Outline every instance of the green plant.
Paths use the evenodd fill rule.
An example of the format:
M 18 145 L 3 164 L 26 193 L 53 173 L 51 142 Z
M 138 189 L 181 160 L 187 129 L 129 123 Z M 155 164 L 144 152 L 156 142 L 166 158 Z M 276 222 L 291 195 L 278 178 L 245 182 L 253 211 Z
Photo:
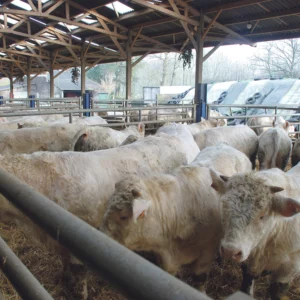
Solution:
M 23 84 L 24 82 L 24 75 L 22 74 L 20 74 L 16 76 L 16 83 Z
M 71 80 L 74 84 L 78 85 L 80 75 L 80 71 L 79 68 L 75 67 L 71 69 Z
M 191 66 L 191 62 L 193 57 L 192 50 L 193 49 L 186 49 L 181 53 L 180 54 L 178 59 L 183 61 L 183 67 L 184 69 L 187 65 L 189 69 Z

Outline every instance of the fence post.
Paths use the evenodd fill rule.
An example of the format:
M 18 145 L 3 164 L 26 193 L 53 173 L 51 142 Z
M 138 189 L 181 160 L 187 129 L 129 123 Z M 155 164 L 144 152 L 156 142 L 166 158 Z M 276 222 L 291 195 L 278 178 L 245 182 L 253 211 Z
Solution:
M 88 93 L 84 93 L 83 96 L 83 109 L 90 109 L 90 94 Z M 84 112 L 84 114 L 83 115 L 87 117 L 90 117 L 90 112 Z
M 207 119 L 210 119 L 210 114 L 211 108 L 209 104 L 207 104 Z
M 30 108 L 35 108 L 35 102 L 37 101 L 33 100 L 30 100 Z M 34 95 L 30 95 L 29 98 L 31 99 L 35 99 L 35 96 Z
M 277 121 L 277 119 L 278 107 L 276 105 L 275 110 L 275 121 Z
M 196 100 L 197 107 L 196 105 L 196 122 L 200 122 L 201 121 L 201 117 L 206 118 L 206 114 L 207 96 L 207 84 L 200 83 L 199 86 L 199 90 L 198 99 L 194 99 Z
M 69 113 L 69 123 L 72 124 L 73 122 L 73 114 L 71 113 Z
M 142 120 L 142 115 L 141 117 L 142 113 L 141 109 L 139 109 L 139 122 L 143 121 Z
M 3 100 L 3 96 L 0 96 L 0 105 L 3 105 L 4 104 Z
M 94 104 L 94 97 L 91 97 L 91 107 L 93 110 L 95 105 Z M 93 117 L 95 113 L 93 112 L 91 114 Z

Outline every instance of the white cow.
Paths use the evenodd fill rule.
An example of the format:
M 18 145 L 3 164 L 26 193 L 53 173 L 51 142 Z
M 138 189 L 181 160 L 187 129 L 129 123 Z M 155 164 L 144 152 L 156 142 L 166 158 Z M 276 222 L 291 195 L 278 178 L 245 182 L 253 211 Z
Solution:
M 120 146 L 126 139 L 130 135 L 140 138 L 144 137 L 145 131 L 145 127 L 142 123 L 137 126 L 130 126 L 125 129 L 121 131 L 116 130 L 106 127 L 86 127 L 78 132 L 74 138 L 73 143 L 71 150 L 77 151 L 81 151 L 85 152 L 112 148 Z
M 292 165 L 293 167 L 297 165 L 300 161 L 300 139 L 297 139 L 294 144 L 291 157 L 292 163 Z
M 300 275 L 300 237 L 299 233 L 300 221 L 300 215 L 292 216 L 300 212 L 300 167 L 296 169 L 286 173 L 278 169 L 274 169 L 253 173 L 238 174 L 228 178 L 211 171 L 213 182 L 212 187 L 216 189 L 221 195 L 223 222 L 225 232 L 221 244 L 221 253 L 234 260 L 246 264 L 243 268 L 244 276 L 241 290 L 250 293 L 253 288 L 253 278 L 258 277 L 264 271 L 272 271 L 270 292 L 272 300 L 279 299 L 286 293 L 289 284 L 295 276 Z
M 69 117 L 63 117 L 63 118 L 55 120 L 50 121 L 46 121 L 42 120 L 43 121 L 36 120 L 23 122 L 25 123 L 21 125 L 19 121 L 18 127 L 19 129 L 23 128 L 34 127 L 43 127 L 47 126 L 58 125 L 69 124 Z M 96 125 L 107 124 L 107 121 L 105 120 L 99 116 L 94 116 L 92 117 L 73 117 L 72 124 L 91 125 Z
M 251 164 L 248 158 L 242 153 L 224 144 L 214 147 L 209 147 L 199 154 L 192 164 L 180 167 L 170 174 L 162 174 L 147 178 L 140 178 L 136 176 L 132 176 L 123 180 L 117 184 L 115 193 L 109 200 L 103 223 L 101 229 L 110 236 L 130 249 L 138 251 L 151 251 L 155 253 L 164 269 L 173 274 L 177 274 L 181 266 L 192 263 L 192 271 L 196 276 L 209 271 L 222 235 L 220 211 L 220 204 L 211 186 L 212 183 L 208 167 L 212 167 L 219 172 L 224 172 L 231 175 L 244 170 L 251 171 Z M 221 153 L 223 160 L 220 164 L 219 156 Z
M 188 129 L 187 126 L 186 126 L 182 124 L 172 123 L 170 124 L 166 124 L 158 129 L 156 135 L 160 136 L 162 133 L 165 134 L 177 137 L 178 138 L 183 142 L 186 148 L 187 157 L 188 163 L 191 163 L 199 153 L 199 149 L 197 145 L 194 140 L 193 136 Z
M 218 170 L 222 175 L 229 176 L 236 173 L 246 172 L 250 172 L 252 167 L 251 163 L 248 157 L 243 153 L 230 146 L 225 143 L 221 143 L 215 146 L 208 147 L 201 151 L 200 152 L 190 166 L 202 166 L 216 170 Z
M 26 128 L 19 130 L 12 130 L 0 131 L 0 154 L 5 155 L 11 155 L 23 153 L 27 153 L 28 154 L 39 151 L 68 151 L 71 149 L 74 138 L 78 132 L 86 126 L 81 125 L 69 124 L 64 125 L 60 125 L 44 127 Z
M 259 137 L 258 152 L 258 158 L 260 165 L 260 169 L 262 170 L 276 167 L 284 170 L 288 162 L 291 153 L 292 147 L 292 142 L 288 135 L 286 131 L 281 128 L 270 128 L 262 133 Z
M 187 125 L 188 130 L 189 129 L 193 136 L 195 135 L 201 131 L 212 128 L 216 127 L 223 126 L 222 123 L 217 120 L 211 119 L 207 120 L 203 118 L 201 118 L 201 121 L 197 123 L 194 123 Z
M 281 116 L 277 117 L 262 117 L 252 118 L 248 119 L 247 125 L 250 126 L 267 126 L 265 127 L 261 127 L 253 128 L 254 132 L 258 135 L 260 135 L 271 127 L 276 127 L 281 128 L 287 131 L 288 132 L 290 128 L 290 124 L 289 122 L 284 120 Z
M 200 150 L 201 150 L 207 147 L 216 145 L 221 142 L 225 142 L 230 146 L 242 152 L 247 155 L 250 159 L 252 163 L 253 168 L 255 168 L 255 162 L 258 144 L 258 137 L 248 126 L 239 125 L 235 126 L 225 126 L 204 130 L 193 136 Z

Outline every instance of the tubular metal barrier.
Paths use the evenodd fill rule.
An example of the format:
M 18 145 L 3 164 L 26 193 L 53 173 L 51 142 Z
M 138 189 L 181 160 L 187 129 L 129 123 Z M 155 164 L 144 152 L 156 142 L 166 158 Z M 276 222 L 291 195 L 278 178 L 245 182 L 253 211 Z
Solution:
M 53 300 L 53 299 L 44 288 L 38 281 L 23 264 L 0 236 L 0 266 L 3 272 L 7 277 L 13 285 L 21 297 L 25 300 Z

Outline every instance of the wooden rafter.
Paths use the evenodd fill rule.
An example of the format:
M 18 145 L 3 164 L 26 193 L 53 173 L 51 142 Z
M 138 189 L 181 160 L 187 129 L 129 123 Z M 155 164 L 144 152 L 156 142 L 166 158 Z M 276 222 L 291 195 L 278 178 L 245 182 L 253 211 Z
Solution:
M 143 0 L 133 0 L 131 1 L 142 6 L 150 8 L 154 10 L 155 11 L 160 12 L 171 17 L 173 17 L 182 21 L 184 21 L 191 25 L 198 26 L 199 24 L 199 22 L 194 20 L 179 13 L 179 14 L 175 12 L 165 8 L 158 5 L 153 4 L 150 2 Z
M 198 46 L 196 40 L 195 40 L 193 35 L 194 35 L 193 31 L 191 31 L 188 27 L 188 23 L 181 20 L 180 21 L 180 22 L 186 33 L 189 39 L 192 43 L 195 49 L 197 49 Z M 180 12 L 178 8 L 174 2 L 173 0 L 169 0 L 169 2 L 175 13 L 179 14 L 180 16 Z
M 300 8 L 295 8 L 293 9 L 289 9 L 272 12 L 265 13 L 252 15 L 246 17 L 231 19 L 224 20 L 223 19 L 222 24 L 227 25 L 231 25 L 243 23 L 247 23 L 253 21 L 257 21 L 266 20 L 283 17 L 291 16 L 300 14 Z
M 95 26 L 91 26 L 87 24 L 70 20 L 52 15 L 47 14 L 42 12 L 30 11 L 21 10 L 13 9 L 8 9 L 0 7 L 0 14 L 2 13 L 3 14 L 8 13 L 27 16 L 35 17 L 39 17 L 52 20 L 59 22 L 67 23 L 67 24 L 75 26 L 85 28 L 83 29 L 88 29 L 92 31 L 99 32 L 108 35 L 112 35 L 115 37 L 122 39 L 128 38 L 124 35 L 114 32 L 111 31 L 109 32 L 105 30 Z
M 220 11 L 218 11 L 214 18 L 211 21 L 206 28 L 201 38 L 203 40 L 204 40 L 209 31 L 212 27 L 214 23 L 215 23 L 217 19 L 220 15 L 222 11 L 221 9 Z
M 248 6 L 270 1 L 272 0 L 242 0 L 231 3 L 223 4 L 224 5 L 213 6 L 209 8 L 204 9 L 203 11 L 205 14 L 219 11 L 220 10 L 228 10 L 232 9 L 237 8 Z

